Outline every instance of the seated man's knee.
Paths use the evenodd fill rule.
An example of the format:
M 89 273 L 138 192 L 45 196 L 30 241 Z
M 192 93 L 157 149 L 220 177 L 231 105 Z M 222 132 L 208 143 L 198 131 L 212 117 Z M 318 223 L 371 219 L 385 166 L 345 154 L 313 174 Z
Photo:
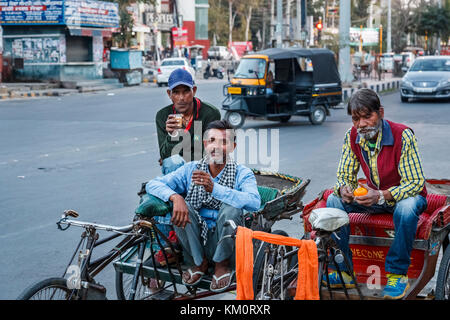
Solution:
M 340 198 L 334 194 L 330 194 L 327 199 L 327 201 L 326 206 L 329 208 L 342 208 L 342 202 L 341 198 Z
M 239 220 L 241 219 L 243 214 L 243 210 L 241 209 L 235 208 L 231 206 L 223 203 L 219 211 L 219 219 L 224 220 Z
M 403 218 L 410 219 L 416 219 L 426 208 L 426 203 L 425 199 L 420 196 L 415 196 L 417 197 L 410 197 L 406 199 L 399 201 L 396 205 L 395 211 L 394 214 L 403 216 L 401 217 Z
M 163 174 L 167 174 L 174 171 L 185 164 L 186 163 L 185 161 L 180 155 L 176 154 L 172 156 L 163 160 L 162 163 L 162 168 Z

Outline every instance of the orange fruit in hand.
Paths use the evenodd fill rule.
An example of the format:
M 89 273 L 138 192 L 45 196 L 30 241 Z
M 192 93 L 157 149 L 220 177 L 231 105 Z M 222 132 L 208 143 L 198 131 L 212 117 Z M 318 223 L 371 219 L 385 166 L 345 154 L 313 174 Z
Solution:
M 367 194 L 368 192 L 368 190 L 362 187 L 358 187 L 358 188 L 354 190 L 353 194 L 355 195 L 353 196 L 362 196 Z

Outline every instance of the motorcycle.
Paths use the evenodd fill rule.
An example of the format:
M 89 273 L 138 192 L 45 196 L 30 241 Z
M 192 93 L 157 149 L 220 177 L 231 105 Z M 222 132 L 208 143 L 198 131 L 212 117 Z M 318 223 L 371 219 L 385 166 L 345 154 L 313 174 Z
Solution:
M 206 67 L 205 71 L 203 75 L 204 79 L 208 79 L 210 77 L 216 77 L 219 79 L 223 79 L 225 70 L 223 67 L 220 67 L 212 69 L 210 64 L 208 63 Z

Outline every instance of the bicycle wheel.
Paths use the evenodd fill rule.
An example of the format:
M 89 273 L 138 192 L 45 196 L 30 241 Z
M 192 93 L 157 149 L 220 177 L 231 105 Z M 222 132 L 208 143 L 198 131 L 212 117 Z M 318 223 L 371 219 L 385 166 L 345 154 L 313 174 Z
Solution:
M 266 242 L 263 242 L 258 252 L 254 261 L 253 278 L 253 285 L 254 295 L 255 299 L 265 299 L 268 297 L 262 297 L 262 289 L 266 256 L 266 252 L 271 244 Z M 285 274 L 294 267 L 297 262 L 295 253 L 294 255 L 288 258 L 283 259 L 283 262 L 277 259 L 277 260 L 273 266 L 277 274 L 280 275 L 282 269 Z M 271 233 L 279 235 L 288 236 L 286 232 L 279 230 L 277 230 Z M 277 290 L 274 290 L 275 295 L 269 298 L 276 299 L 280 299 L 281 295 Z M 286 254 L 294 249 L 294 248 L 286 246 Z M 284 291 L 286 291 L 287 283 L 286 285 L 283 281 Z M 267 274 L 266 276 L 265 283 L 267 283 Z M 278 288 L 280 284 L 278 281 Z
M 48 278 L 33 285 L 26 289 L 18 296 L 17 300 L 75 300 L 79 299 L 77 290 L 69 289 L 67 286 L 67 279 L 63 278 Z
M 115 281 L 116 285 L 116 295 L 119 300 L 129 300 L 130 291 L 133 281 L 134 274 L 127 274 L 122 272 L 116 271 L 116 277 Z M 150 298 L 155 292 L 159 290 L 156 287 L 152 288 L 150 284 L 156 284 L 157 279 L 144 278 L 140 277 L 137 286 L 135 296 L 135 300 L 144 300 Z M 164 286 L 165 282 L 159 280 L 159 286 L 162 287 Z
M 450 245 L 448 245 L 442 257 L 438 273 L 436 284 L 436 297 L 435 295 L 436 300 L 450 300 Z

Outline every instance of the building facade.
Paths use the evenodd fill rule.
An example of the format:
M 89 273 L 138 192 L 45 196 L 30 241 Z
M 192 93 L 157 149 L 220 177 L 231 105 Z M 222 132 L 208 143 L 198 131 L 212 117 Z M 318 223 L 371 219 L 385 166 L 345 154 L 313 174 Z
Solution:
M 104 40 L 112 35 L 111 28 L 117 27 L 119 22 L 118 5 L 110 2 L 86 0 L 84 1 L 52 0 L 21 1 L 0 1 L 0 23 L 3 29 L 3 67 L 2 78 L 6 81 L 23 81 L 52 80 L 59 81 L 101 79 L 103 75 L 103 58 Z

